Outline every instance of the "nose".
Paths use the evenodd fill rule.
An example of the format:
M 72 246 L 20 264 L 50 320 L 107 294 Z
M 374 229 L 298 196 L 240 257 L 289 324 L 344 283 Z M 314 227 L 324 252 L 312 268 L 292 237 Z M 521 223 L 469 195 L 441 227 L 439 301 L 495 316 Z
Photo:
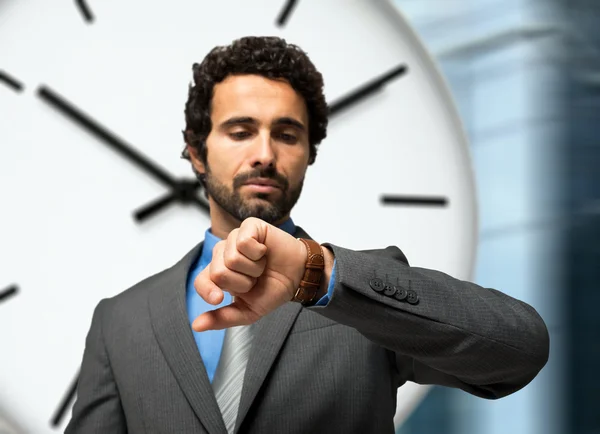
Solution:
M 252 156 L 251 167 L 263 166 L 264 167 L 275 166 L 276 157 L 273 146 L 272 140 L 269 133 L 266 132 L 258 135 L 253 147 L 252 152 Z

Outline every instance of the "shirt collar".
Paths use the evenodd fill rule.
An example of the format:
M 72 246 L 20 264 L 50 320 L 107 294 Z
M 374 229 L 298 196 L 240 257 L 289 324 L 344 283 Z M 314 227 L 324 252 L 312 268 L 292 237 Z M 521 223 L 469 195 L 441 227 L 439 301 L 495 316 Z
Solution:
M 201 263 L 206 264 L 210 263 L 212 259 L 212 253 L 213 249 L 217 242 L 222 240 L 212 233 L 210 228 L 205 231 L 205 237 L 201 255 L 199 259 Z M 278 226 L 278 228 L 292 235 L 295 233 L 296 227 L 292 219 L 288 218 L 285 222 Z

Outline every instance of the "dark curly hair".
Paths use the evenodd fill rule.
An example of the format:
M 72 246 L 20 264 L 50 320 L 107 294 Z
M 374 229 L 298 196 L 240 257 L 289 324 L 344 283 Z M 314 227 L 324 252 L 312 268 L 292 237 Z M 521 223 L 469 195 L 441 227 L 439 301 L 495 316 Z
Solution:
M 273 79 L 282 79 L 289 83 L 291 87 L 303 97 L 307 108 L 309 123 L 308 127 L 310 152 L 309 157 L 309 164 L 314 163 L 317 152 L 316 146 L 325 138 L 328 120 L 328 108 L 323 92 L 323 79 L 305 52 L 295 45 L 286 43 L 284 39 L 276 37 L 243 37 L 226 46 L 218 46 L 211 50 L 201 63 L 193 65 L 193 84 L 189 85 L 188 99 L 185 106 L 185 115 L 186 127 L 183 133 L 185 142 L 196 150 L 202 162 L 206 163 L 207 152 L 206 141 L 212 127 L 210 116 L 214 85 L 222 81 L 230 75 L 254 74 Z M 186 145 L 181 157 L 189 160 L 190 156 Z

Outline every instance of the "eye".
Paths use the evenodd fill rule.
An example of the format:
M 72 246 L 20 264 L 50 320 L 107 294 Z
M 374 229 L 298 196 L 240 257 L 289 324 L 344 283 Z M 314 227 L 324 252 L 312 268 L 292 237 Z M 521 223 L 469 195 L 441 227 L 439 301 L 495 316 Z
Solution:
M 247 131 L 236 131 L 238 132 L 234 132 L 230 133 L 230 137 L 234 139 L 235 140 L 243 140 L 249 137 L 250 137 L 251 134 Z
M 298 139 L 296 135 L 286 133 L 282 133 L 278 135 L 279 138 L 286 143 L 294 144 L 295 143 L 299 140 Z

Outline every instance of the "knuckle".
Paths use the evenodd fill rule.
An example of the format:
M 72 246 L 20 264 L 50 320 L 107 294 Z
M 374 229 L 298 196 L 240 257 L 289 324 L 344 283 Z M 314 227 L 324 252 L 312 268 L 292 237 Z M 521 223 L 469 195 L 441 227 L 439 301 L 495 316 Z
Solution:
M 221 288 L 224 287 L 228 287 L 229 285 L 227 276 L 223 275 L 219 275 L 214 278 L 213 281 L 215 284 L 217 286 Z
M 216 267 L 212 268 L 211 266 L 210 279 L 210 280 L 216 284 L 217 286 L 221 286 L 225 284 L 227 280 L 228 276 L 226 275 L 228 274 L 227 270 L 223 267 Z
M 241 235 L 237 240 L 237 244 L 238 248 L 247 248 L 252 246 L 252 241 L 253 243 L 254 239 L 248 235 Z
M 242 259 L 240 255 L 235 253 L 236 252 L 227 252 L 224 254 L 223 261 L 226 268 L 234 270 L 238 270 L 242 264 Z

